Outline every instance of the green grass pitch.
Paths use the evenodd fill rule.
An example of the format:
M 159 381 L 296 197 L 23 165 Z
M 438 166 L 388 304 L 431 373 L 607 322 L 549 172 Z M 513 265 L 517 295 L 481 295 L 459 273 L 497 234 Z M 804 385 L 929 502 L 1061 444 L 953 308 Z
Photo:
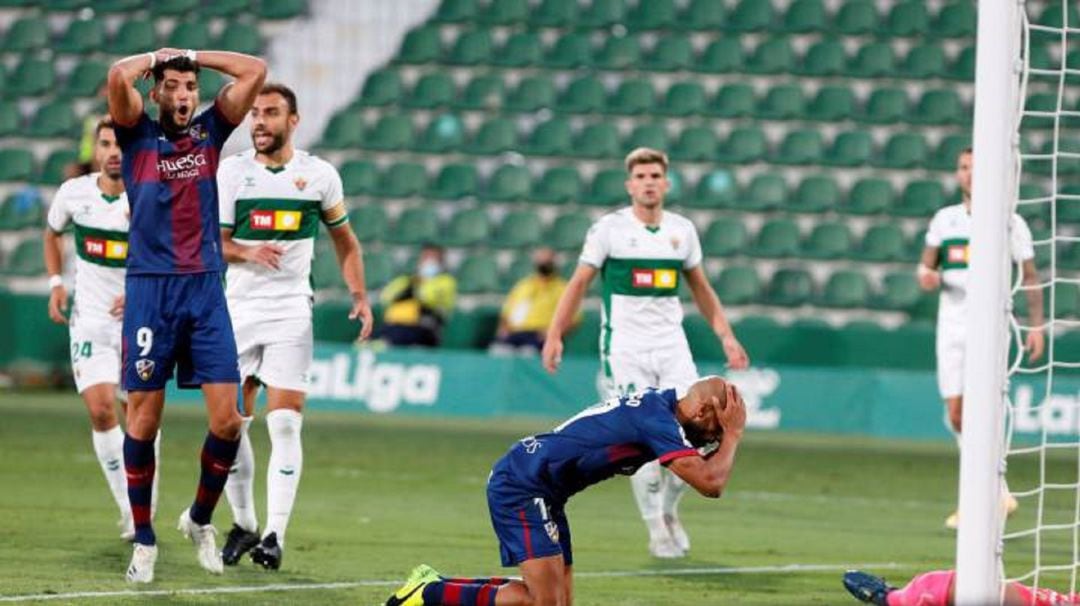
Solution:
M 728 492 L 718 501 L 687 494 L 681 514 L 694 542 L 689 558 L 667 563 L 651 559 L 626 479 L 617 478 L 578 495 L 567 507 L 575 546 L 576 605 L 765 604 L 853 604 L 839 583 L 843 565 L 877 563 L 885 575 L 902 581 L 919 570 L 949 566 L 954 550 L 954 537 L 940 526 L 955 500 L 957 457 L 954 446 L 753 433 L 745 439 Z M 197 478 L 197 457 L 206 426 L 201 408 L 168 407 L 164 422 L 161 497 L 156 527 L 160 546 L 156 582 L 142 591 L 169 592 L 154 598 L 161 603 L 228 603 L 379 604 L 414 564 L 426 562 L 446 573 L 477 576 L 503 573 L 486 508 L 484 485 L 490 466 L 516 438 L 550 428 L 555 420 L 440 420 L 323 413 L 308 413 L 304 425 L 305 464 L 282 570 L 271 574 L 244 561 L 217 578 L 198 569 L 193 549 L 174 528 L 177 514 L 191 502 Z M 58 599 L 48 603 L 136 604 L 150 597 L 111 593 L 134 591 L 122 578 L 131 548 L 118 539 L 115 510 L 93 455 L 85 412 L 75 393 L 0 394 L 0 599 L 22 595 L 103 593 Z M 256 495 L 263 518 L 268 440 L 261 419 L 252 431 L 257 460 Z M 222 537 L 232 522 L 223 498 L 214 518 Z M 340 588 L 309 587 L 344 582 Z

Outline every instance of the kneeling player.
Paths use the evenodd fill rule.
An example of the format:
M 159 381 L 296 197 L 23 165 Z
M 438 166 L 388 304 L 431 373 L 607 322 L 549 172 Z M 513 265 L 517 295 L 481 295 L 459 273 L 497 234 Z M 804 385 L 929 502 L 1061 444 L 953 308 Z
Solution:
M 728 481 L 746 418 L 745 406 L 733 385 L 715 376 L 695 382 L 681 399 L 674 390 L 652 390 L 615 398 L 582 411 L 550 432 L 521 439 L 496 463 L 489 478 L 487 492 L 491 520 L 499 540 L 503 566 L 520 566 L 522 581 L 499 578 L 461 579 L 443 577 L 426 565 L 416 568 L 406 583 L 386 601 L 387 606 L 502 606 L 542 604 L 569 605 L 572 601 L 572 555 L 570 531 L 564 508 L 569 497 L 616 474 L 630 475 L 648 461 L 657 460 L 705 496 L 717 499 Z M 703 457 L 696 448 L 719 441 L 719 448 Z
M 879 606 L 950 606 L 954 605 L 955 583 L 955 570 L 942 570 L 922 574 L 917 576 L 903 588 L 890 587 L 882 578 L 859 571 L 848 571 L 843 578 L 844 586 L 859 600 Z M 1080 604 L 1080 594 L 1063 594 L 1044 588 L 1035 589 L 1012 581 L 1005 586 L 1002 602 L 1002 606 L 1063 606 Z

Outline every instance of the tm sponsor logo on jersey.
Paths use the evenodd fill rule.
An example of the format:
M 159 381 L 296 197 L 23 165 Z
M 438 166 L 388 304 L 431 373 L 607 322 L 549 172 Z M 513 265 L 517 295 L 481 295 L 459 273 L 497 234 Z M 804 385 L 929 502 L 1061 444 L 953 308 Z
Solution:
M 97 238 L 86 238 L 84 241 L 84 250 L 85 254 L 91 257 L 107 259 L 126 259 L 128 246 L 126 242 L 120 241 Z
M 192 152 L 180 157 L 172 158 L 159 158 L 157 165 L 158 171 L 163 180 L 172 180 L 194 178 L 198 176 L 200 167 L 204 167 L 208 165 L 208 161 L 204 153 L 199 152 Z
M 660 289 L 673 289 L 677 287 L 678 283 L 678 272 L 672 269 L 651 269 L 633 268 L 631 274 L 633 288 Z
M 378 361 L 374 352 L 362 351 L 353 356 L 346 353 L 338 353 L 327 359 L 313 360 L 310 373 L 311 379 L 308 392 L 310 398 L 322 398 L 352 402 L 362 400 L 372 412 L 392 412 L 402 404 L 425 406 L 433 406 L 438 398 L 441 380 L 441 368 L 432 364 L 404 364 Z
M 250 212 L 250 225 L 253 230 L 296 231 L 300 229 L 301 223 L 301 211 L 294 211 L 254 210 Z

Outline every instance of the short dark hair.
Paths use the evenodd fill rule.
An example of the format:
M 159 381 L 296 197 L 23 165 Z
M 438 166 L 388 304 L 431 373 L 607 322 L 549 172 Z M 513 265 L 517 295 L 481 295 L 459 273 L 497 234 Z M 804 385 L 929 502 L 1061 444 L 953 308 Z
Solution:
M 114 124 L 112 119 L 110 116 L 106 116 L 97 122 L 94 133 L 95 133 L 95 140 L 99 137 L 102 129 L 109 129 L 114 130 Z
M 966 154 L 973 154 L 973 148 L 970 146 L 969 146 L 963 149 L 959 152 L 958 157 Z
M 268 82 L 259 90 L 259 95 L 278 94 L 282 96 L 286 101 L 288 106 L 290 115 L 298 115 L 298 109 L 296 96 L 293 90 L 284 84 L 276 82 Z
M 180 72 L 191 72 L 198 75 L 200 69 L 198 64 L 186 56 L 181 55 L 177 55 L 165 61 L 157 62 L 152 71 L 155 86 L 164 79 L 164 74 L 167 69 L 174 70 Z

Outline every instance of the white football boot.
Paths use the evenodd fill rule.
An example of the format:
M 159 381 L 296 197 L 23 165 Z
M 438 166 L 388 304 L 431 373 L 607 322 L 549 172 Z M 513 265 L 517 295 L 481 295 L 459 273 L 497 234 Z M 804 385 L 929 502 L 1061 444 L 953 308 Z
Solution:
M 154 577 L 154 569 L 157 557 L 157 547 L 153 545 L 146 545 L 135 543 L 133 550 L 132 558 L 126 573 L 126 580 L 131 583 L 149 583 L 153 581 Z
M 178 523 L 178 528 L 186 538 L 189 538 L 196 547 L 198 559 L 200 566 L 209 572 L 215 574 L 223 574 L 224 566 L 220 553 L 216 545 L 216 530 L 212 524 L 200 525 L 191 520 L 189 509 L 185 509 L 180 516 Z

